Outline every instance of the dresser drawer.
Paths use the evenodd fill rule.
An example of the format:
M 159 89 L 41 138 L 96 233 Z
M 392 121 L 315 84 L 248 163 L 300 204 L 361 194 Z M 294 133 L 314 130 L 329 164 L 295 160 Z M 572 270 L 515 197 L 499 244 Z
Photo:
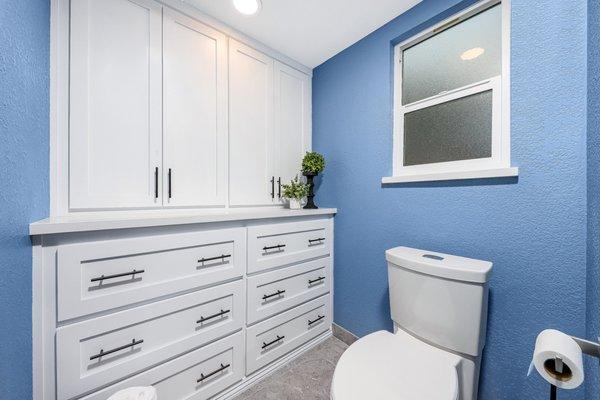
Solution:
M 256 322 L 329 292 L 331 288 L 331 257 L 326 257 L 258 275 L 247 278 L 247 320 L 248 324 Z
M 331 220 L 317 220 L 256 226 L 248 228 L 248 273 L 253 273 L 330 254 L 332 246 Z
M 57 251 L 58 289 L 57 309 L 59 321 L 128 305 L 162 296 L 216 283 L 243 275 L 245 268 L 246 253 L 244 228 L 230 229 L 117 240 L 90 242 L 61 246 Z
M 241 380 L 244 374 L 244 352 L 242 331 L 187 354 L 180 357 L 82 398 L 81 400 L 105 400 L 118 391 L 128 387 L 137 386 L 154 386 L 157 390 L 158 400 L 202 400 L 210 398 Z
M 58 399 L 68 399 L 74 396 L 117 381 L 173 357 L 184 353 L 241 328 L 244 320 L 244 284 L 242 280 L 195 292 L 94 319 L 68 325 L 57 330 L 56 341 Z
M 251 327 L 247 328 L 246 341 L 247 356 L 246 361 L 246 372 L 249 374 L 259 369 L 303 344 L 329 329 L 331 325 L 330 296 L 325 295 Z

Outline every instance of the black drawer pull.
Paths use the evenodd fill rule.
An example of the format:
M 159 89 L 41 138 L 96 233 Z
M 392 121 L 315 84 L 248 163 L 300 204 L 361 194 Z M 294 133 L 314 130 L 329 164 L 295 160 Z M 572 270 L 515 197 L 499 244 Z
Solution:
M 207 258 L 203 258 L 198 260 L 198 263 L 204 263 L 210 261 L 219 260 L 219 259 L 223 261 L 221 262 L 224 262 L 226 258 L 230 258 L 232 256 L 229 254 L 224 254 L 220 256 L 218 256 Z
M 145 270 L 138 270 L 134 269 L 132 272 L 122 273 L 111 275 L 101 275 L 100 277 L 92 278 L 91 281 L 92 282 L 104 281 L 105 280 L 118 278 L 128 276 L 132 276 L 134 279 L 137 274 L 141 274 L 145 272 Z
M 204 380 L 209 378 L 221 372 L 230 367 L 230 364 L 223 365 L 221 362 L 221 367 L 216 370 L 205 375 L 202 373 L 201 372 L 201 376 L 198 380 L 197 378 L 197 383 L 203 382 Z
M 275 193 L 275 177 L 273 176 L 270 181 L 271 185 L 271 198 L 274 199 Z
M 220 317 L 230 312 L 230 310 L 222 310 L 221 308 L 221 311 L 207 317 L 202 317 L 195 323 L 202 323 L 215 318 Z
M 266 300 L 273 297 L 278 296 L 286 292 L 285 290 L 278 290 L 277 292 L 267 295 L 263 295 L 262 299 L 265 300 Z
M 311 285 L 315 283 L 320 282 L 326 279 L 324 278 L 326 277 L 318 277 L 318 278 L 311 280 L 308 281 L 308 284 Z
M 263 247 L 263 251 L 266 251 L 276 249 L 280 249 L 287 246 L 284 244 L 276 244 L 278 245 L 271 246 L 267 246 Z
M 90 361 L 118 352 L 125 349 L 131 348 L 144 342 L 144 340 L 138 340 L 132 339 L 132 342 L 126 345 L 121 346 L 107 351 L 104 351 L 102 348 L 99 353 L 90 357 Z
M 310 244 L 314 243 L 319 242 L 319 243 L 325 240 L 325 238 L 318 238 L 314 239 L 310 239 L 308 240 L 309 244 Z
M 262 349 L 264 349 L 274 344 L 279 342 L 285 338 L 285 336 L 281 336 L 277 335 L 277 338 L 272 341 L 267 343 L 263 342 Z
M 318 319 L 317 317 L 314 321 L 308 320 L 308 324 L 309 326 L 313 325 L 313 324 L 318 322 L 325 318 L 324 314 L 322 317 L 322 315 L 318 315 Z

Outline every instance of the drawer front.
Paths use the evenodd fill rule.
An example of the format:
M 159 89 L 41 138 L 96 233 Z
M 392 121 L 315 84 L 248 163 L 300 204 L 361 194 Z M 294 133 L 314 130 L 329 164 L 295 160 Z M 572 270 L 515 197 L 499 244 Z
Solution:
M 57 260 L 58 266 L 58 321 L 129 305 L 162 296 L 216 283 L 242 276 L 245 269 L 246 252 L 244 228 L 230 229 L 128 239 L 90 242 L 59 247 Z
M 320 296 L 331 291 L 331 257 L 326 257 L 262 274 L 249 277 L 247 281 L 248 288 L 247 293 L 247 322 L 250 324 L 291 308 L 306 301 Z
M 82 398 L 81 400 L 105 400 L 118 391 L 128 387 L 137 386 L 154 386 L 157 390 L 158 400 L 202 400 L 207 399 L 215 395 L 241 380 L 244 374 L 244 349 L 242 331 L 233 335 L 191 352 L 140 374 Z
M 113 382 L 198 347 L 241 328 L 244 320 L 244 284 L 242 280 L 234 282 L 97 318 L 59 328 L 56 337 L 57 363 L 57 383 L 59 399 L 67 399 Z
M 252 273 L 331 254 L 332 245 L 332 232 L 330 220 L 317 220 L 278 224 L 255 226 L 248 228 L 248 273 Z
M 247 353 L 246 362 L 246 372 L 249 374 L 259 369 L 331 328 L 330 296 L 326 295 L 295 308 L 282 314 L 248 328 L 247 327 L 246 344 Z

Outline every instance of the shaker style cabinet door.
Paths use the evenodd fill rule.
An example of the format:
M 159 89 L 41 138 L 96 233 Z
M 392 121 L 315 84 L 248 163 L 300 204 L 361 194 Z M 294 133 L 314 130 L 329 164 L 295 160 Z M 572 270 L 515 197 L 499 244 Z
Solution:
M 273 59 L 230 38 L 229 43 L 229 162 L 230 168 L 229 197 L 231 206 L 249 206 L 272 205 L 277 197 L 277 184 L 274 171 L 273 148 Z
M 159 194 L 161 162 L 162 87 L 161 78 L 161 40 L 162 22 L 161 7 L 150 0 L 71 0 L 70 62 L 70 124 L 69 139 L 70 209 L 150 208 L 163 205 Z
M 274 69 L 274 85 L 275 147 L 274 154 L 277 179 L 281 178 L 281 183 L 287 183 L 297 175 L 301 174 L 301 163 L 303 156 L 311 147 L 311 80 L 309 76 L 275 60 Z
M 163 114 L 164 140 L 163 197 L 165 206 L 225 206 L 227 155 L 227 39 L 225 35 L 197 21 L 165 8 L 164 12 L 163 49 L 163 87 L 164 95 Z

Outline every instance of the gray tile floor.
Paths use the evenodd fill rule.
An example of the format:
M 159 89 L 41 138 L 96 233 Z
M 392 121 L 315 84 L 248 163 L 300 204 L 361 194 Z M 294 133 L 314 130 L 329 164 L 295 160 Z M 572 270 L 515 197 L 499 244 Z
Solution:
M 235 400 L 329 400 L 331 379 L 338 359 L 348 346 L 337 338 L 332 337 L 312 349 L 238 396 Z

